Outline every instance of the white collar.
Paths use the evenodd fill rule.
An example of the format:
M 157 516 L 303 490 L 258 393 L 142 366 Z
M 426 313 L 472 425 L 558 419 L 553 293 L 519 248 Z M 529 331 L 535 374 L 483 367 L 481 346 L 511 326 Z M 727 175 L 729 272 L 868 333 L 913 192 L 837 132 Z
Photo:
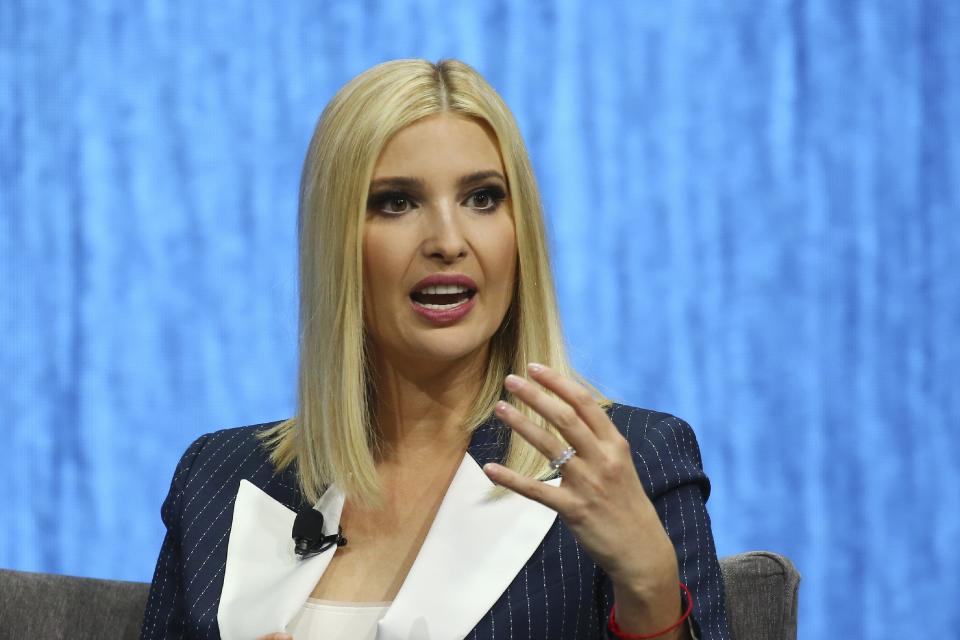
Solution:
M 511 492 L 499 499 L 489 498 L 493 485 L 469 452 L 460 464 L 411 569 L 378 628 L 377 640 L 446 640 L 464 637 L 494 604 L 540 544 L 556 518 L 556 512 Z M 294 554 L 291 533 L 295 513 L 246 480 L 240 481 L 228 546 L 224 582 L 217 616 L 222 640 L 242 640 L 284 630 L 309 596 L 336 551 L 336 547 L 304 561 Z M 333 484 L 314 507 L 323 513 L 326 532 L 337 530 L 344 501 L 344 493 Z

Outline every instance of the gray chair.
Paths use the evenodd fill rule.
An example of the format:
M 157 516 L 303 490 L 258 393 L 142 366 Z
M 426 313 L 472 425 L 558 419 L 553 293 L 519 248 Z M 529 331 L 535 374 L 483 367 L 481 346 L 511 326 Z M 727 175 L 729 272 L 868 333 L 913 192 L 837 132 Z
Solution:
M 0 569 L 0 640 L 93 639 L 137 639 L 145 607 L 149 586 L 145 583 L 90 579 L 49 574 L 20 572 Z
M 149 585 L 142 583 L 102 580 L 6 570 L 0 569 L 0 640 L 67 639 L 137 639 Z M 797 595 L 800 576 L 791 562 L 785 557 L 769 552 L 755 551 L 722 558 L 721 565 L 725 580 L 728 616 L 735 640 L 795 640 L 797 627 Z
M 735 640 L 795 640 L 797 636 L 797 612 L 800 575 L 791 561 L 782 555 L 764 551 L 752 551 L 722 558 L 720 562 L 725 584 L 725 595 L 728 620 Z

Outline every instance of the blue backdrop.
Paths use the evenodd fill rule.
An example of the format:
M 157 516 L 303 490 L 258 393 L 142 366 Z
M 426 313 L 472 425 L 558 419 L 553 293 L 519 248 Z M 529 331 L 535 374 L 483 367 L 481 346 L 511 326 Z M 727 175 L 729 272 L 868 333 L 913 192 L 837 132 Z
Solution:
M 960 3 L 927 1 L 445 2 L 163 2 L 3 0 L 0 4 L 0 415 L 0 567 L 148 581 L 162 534 L 158 511 L 178 455 L 200 432 L 288 416 L 293 407 L 296 333 L 295 214 L 299 169 L 315 119 L 340 84 L 372 64 L 395 57 L 459 57 L 473 64 L 501 91 L 521 122 L 544 191 L 567 337 L 581 371 L 618 399 L 681 414 L 697 428 L 715 490 L 710 505 L 721 554 L 762 547 L 790 555 L 802 571 L 801 638 L 955 638 L 960 620 L 960 295 Z

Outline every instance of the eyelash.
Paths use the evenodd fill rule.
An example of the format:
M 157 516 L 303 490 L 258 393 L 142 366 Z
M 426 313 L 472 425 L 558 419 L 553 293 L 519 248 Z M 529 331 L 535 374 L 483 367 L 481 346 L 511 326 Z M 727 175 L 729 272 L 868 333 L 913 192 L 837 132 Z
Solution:
M 386 211 L 385 207 L 392 201 L 400 199 L 415 209 L 415 200 L 406 193 L 399 191 L 389 191 L 372 195 L 368 202 L 368 209 L 389 216 L 402 216 L 409 211 L 394 212 Z M 483 213 L 491 213 L 497 210 L 502 202 L 506 199 L 506 193 L 501 187 L 494 185 L 482 187 L 470 193 L 464 201 L 468 201 L 480 195 L 484 195 L 491 199 L 491 203 L 489 207 L 474 209 Z

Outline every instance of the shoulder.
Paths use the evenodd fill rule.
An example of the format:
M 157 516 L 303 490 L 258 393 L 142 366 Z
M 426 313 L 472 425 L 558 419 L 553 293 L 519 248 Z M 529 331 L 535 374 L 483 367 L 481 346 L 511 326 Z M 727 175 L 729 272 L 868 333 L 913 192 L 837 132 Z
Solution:
M 181 463 L 187 462 L 192 469 L 197 469 L 208 463 L 212 459 L 221 459 L 247 455 L 253 452 L 261 451 L 268 454 L 261 440 L 261 435 L 271 427 L 277 425 L 279 421 L 223 429 L 206 433 L 197 438 L 187 449 L 181 459 Z
M 655 446 L 657 442 L 664 444 L 669 443 L 699 456 L 699 450 L 693 429 L 686 421 L 672 414 L 613 402 L 606 409 L 607 414 L 621 433 L 633 446 L 641 448 Z
M 218 503 L 232 502 L 241 481 L 247 480 L 279 501 L 293 509 L 299 497 L 292 468 L 278 472 L 272 463 L 269 450 L 262 439 L 263 433 L 280 422 L 271 422 L 214 431 L 200 436 L 185 450 L 175 471 L 170 494 L 182 516 L 196 508 L 206 509 Z
M 694 483 L 701 487 L 704 500 L 709 494 L 709 482 L 703 471 L 701 452 L 693 429 L 686 421 L 668 413 L 617 403 L 612 403 L 606 410 L 609 417 L 628 442 L 639 474 L 650 494 L 656 496 L 680 485 Z
M 202 476 L 207 479 L 214 479 L 224 474 L 230 474 L 251 465 L 257 466 L 269 457 L 269 451 L 265 448 L 261 439 L 261 434 L 277 423 L 273 422 L 246 426 L 223 429 L 203 434 L 191 443 L 183 454 L 177 467 L 175 479 L 185 486 L 194 483 L 197 475 Z

